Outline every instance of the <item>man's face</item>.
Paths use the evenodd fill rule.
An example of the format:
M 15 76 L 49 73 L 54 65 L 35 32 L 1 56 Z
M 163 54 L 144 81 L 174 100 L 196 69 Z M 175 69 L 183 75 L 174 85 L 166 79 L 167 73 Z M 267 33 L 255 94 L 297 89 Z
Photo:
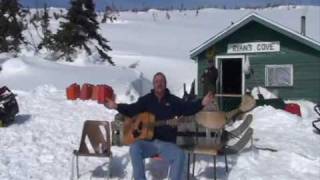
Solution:
M 166 82 L 165 78 L 161 75 L 156 75 L 158 76 L 155 76 L 153 84 L 155 92 L 158 93 L 162 94 L 162 92 L 163 94 L 166 88 Z

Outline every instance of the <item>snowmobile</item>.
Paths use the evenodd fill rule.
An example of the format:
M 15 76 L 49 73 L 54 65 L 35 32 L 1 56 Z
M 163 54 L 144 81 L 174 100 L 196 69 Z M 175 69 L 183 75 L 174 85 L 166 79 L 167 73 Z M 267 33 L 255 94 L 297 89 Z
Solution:
M 14 120 L 16 115 L 19 111 L 18 103 L 17 102 L 15 96 L 16 96 L 8 87 L 4 86 L 2 87 L 0 87 L 0 127 L 5 127 L 12 123 Z
M 320 118 L 318 118 L 318 119 L 312 122 L 313 127 L 317 130 L 315 130 L 319 135 L 320 133 Z M 320 103 L 318 104 L 314 107 L 315 112 L 320 116 Z

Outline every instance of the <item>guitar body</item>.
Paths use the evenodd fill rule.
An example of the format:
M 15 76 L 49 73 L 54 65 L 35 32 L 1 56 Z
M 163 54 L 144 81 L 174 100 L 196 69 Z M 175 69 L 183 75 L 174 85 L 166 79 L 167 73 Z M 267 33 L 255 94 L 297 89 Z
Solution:
M 123 138 L 122 143 L 125 145 L 129 145 L 133 143 L 137 140 L 149 140 L 153 138 L 154 134 L 155 121 L 155 117 L 152 113 L 144 112 L 143 112 L 132 118 L 125 118 L 125 120 L 123 126 Z

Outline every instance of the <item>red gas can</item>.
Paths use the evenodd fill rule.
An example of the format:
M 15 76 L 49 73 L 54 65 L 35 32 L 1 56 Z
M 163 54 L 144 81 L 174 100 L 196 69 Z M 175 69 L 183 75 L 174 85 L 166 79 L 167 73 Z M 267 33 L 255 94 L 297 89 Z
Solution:
M 92 100 L 98 100 L 99 86 L 100 85 L 96 85 L 94 86 L 93 87 L 91 97 Z
M 82 85 L 80 95 L 80 99 L 83 100 L 87 100 L 91 98 L 92 94 L 93 85 L 88 83 L 86 83 Z
M 299 116 L 301 116 L 300 106 L 298 104 L 294 103 L 289 103 L 285 105 L 285 109 L 284 110 L 293 114 L 295 114 Z
M 111 87 L 107 85 L 98 85 L 98 103 L 100 104 L 104 104 L 106 102 L 106 98 L 112 99 L 113 97 L 113 91 L 112 87 Z
M 78 83 L 74 83 L 72 84 L 68 87 L 66 89 L 66 95 L 68 100 L 77 100 L 75 99 L 79 98 L 80 92 L 80 85 L 76 84 Z

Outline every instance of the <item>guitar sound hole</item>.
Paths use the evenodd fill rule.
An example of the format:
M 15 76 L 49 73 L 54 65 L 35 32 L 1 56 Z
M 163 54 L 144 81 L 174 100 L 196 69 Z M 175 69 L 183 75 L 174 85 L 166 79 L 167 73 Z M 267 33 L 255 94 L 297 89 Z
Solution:
M 136 138 L 140 136 L 140 131 L 136 129 L 132 132 L 132 133 L 135 139 Z
M 141 130 L 143 126 L 142 122 L 140 122 L 138 126 L 138 129 Z
M 141 122 L 139 122 L 137 129 L 134 129 L 132 133 L 134 138 L 136 138 L 140 136 L 141 134 L 142 129 L 143 127 L 143 123 Z

